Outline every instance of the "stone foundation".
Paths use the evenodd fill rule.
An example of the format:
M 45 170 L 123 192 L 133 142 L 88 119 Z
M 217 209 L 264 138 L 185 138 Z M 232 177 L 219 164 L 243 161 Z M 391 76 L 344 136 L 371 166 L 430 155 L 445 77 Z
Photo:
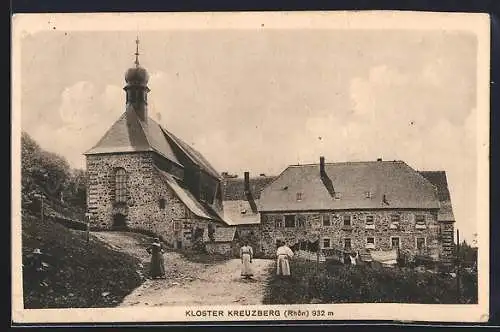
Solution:
M 395 210 L 375 210 L 373 211 L 350 211 L 295 213 L 262 213 L 260 229 L 263 254 L 267 256 L 273 256 L 276 250 L 276 240 L 284 240 L 290 247 L 302 241 L 314 242 L 319 241 L 320 248 L 335 248 L 344 249 L 347 239 L 350 239 L 352 251 L 357 251 L 372 246 L 367 243 L 369 237 L 374 239 L 373 249 L 387 250 L 391 249 L 391 238 L 398 238 L 400 250 L 410 255 L 421 253 L 433 256 L 437 260 L 447 260 L 449 256 L 449 250 L 447 246 L 443 245 L 441 224 L 437 220 L 435 211 L 421 210 L 403 211 Z M 421 250 L 417 250 L 417 238 L 423 238 L 425 242 Z M 373 226 L 366 224 L 367 216 L 373 217 Z M 416 218 L 423 218 L 423 225 L 416 226 Z M 344 226 L 344 218 L 350 218 L 350 226 Z M 285 219 L 286 215 L 295 217 L 289 217 L 287 226 Z M 294 218 L 294 227 L 285 227 L 290 225 Z M 397 214 L 399 221 L 396 226 L 395 218 Z M 445 227 L 454 227 L 451 223 Z
M 199 218 L 192 214 L 163 180 L 154 165 L 153 152 L 99 155 L 87 155 L 87 169 L 89 180 L 87 199 L 88 210 L 91 214 L 91 220 L 92 226 L 102 229 L 116 229 L 115 221 L 121 218 L 126 228 L 149 231 L 161 236 L 166 243 L 175 248 L 190 248 L 193 243 L 196 229 L 205 229 L 210 221 Z M 115 191 L 115 173 L 118 168 L 123 168 L 127 175 L 127 197 L 125 202 L 116 202 Z

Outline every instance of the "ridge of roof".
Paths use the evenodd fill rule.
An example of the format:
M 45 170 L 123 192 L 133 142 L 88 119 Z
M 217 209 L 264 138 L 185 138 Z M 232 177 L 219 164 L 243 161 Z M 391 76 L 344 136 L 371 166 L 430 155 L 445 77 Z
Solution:
M 245 180 L 242 178 L 223 178 L 222 181 L 223 197 L 223 201 L 243 200 L 247 200 L 245 195 L 244 186 Z M 250 191 L 254 199 L 259 199 L 261 191 L 275 179 L 275 176 L 257 176 L 255 177 L 250 177 L 249 180 L 250 187 Z
M 170 138 L 184 153 L 194 164 L 198 166 L 205 171 L 205 172 L 218 179 L 222 178 L 221 176 L 202 154 L 194 148 L 170 132 L 160 125 L 159 125 L 164 134 Z
M 324 164 L 325 166 L 340 165 L 362 164 L 367 164 L 394 163 L 400 163 L 405 164 L 407 163 L 401 160 L 390 160 L 376 161 L 368 160 L 366 161 L 351 161 L 329 162 L 325 162 Z M 304 164 L 291 164 L 286 167 L 288 168 L 292 168 L 309 167 L 318 166 L 321 164 L 319 163 L 306 163 Z

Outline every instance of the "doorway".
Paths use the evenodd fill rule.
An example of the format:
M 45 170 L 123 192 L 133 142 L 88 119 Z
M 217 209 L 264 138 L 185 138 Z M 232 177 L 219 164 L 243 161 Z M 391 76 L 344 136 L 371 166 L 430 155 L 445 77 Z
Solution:
M 119 214 L 115 214 L 113 218 L 113 226 L 112 224 L 113 229 L 118 230 L 124 230 L 127 228 L 126 221 L 126 216 L 122 214 L 118 213 Z

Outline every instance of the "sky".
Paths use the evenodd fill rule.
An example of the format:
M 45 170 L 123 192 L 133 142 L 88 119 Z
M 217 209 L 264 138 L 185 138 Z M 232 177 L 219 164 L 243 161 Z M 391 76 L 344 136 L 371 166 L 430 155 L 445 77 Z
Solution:
M 221 172 L 277 175 L 291 164 L 317 163 L 322 155 L 328 162 L 377 160 L 403 160 L 417 170 L 446 170 L 457 224 L 463 238 L 471 242 L 476 231 L 476 171 L 477 40 L 475 35 L 465 32 L 429 30 L 335 30 L 279 29 L 221 30 L 177 30 L 140 32 L 140 62 L 150 73 L 149 116 L 197 149 Z M 21 46 L 21 125 L 42 147 L 64 156 L 74 168 L 85 168 L 84 152 L 92 147 L 125 110 L 124 72 L 133 65 L 136 32 L 105 31 L 99 32 L 53 30 L 24 35 Z

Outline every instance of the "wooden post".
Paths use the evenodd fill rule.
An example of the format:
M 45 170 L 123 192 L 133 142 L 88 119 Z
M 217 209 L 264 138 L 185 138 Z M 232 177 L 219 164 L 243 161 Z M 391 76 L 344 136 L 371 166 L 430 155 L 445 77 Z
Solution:
M 318 245 L 317 249 L 316 266 L 316 273 L 319 274 L 319 261 L 321 246 L 320 236 L 318 233 Z
M 90 241 L 90 217 L 91 217 L 90 213 L 86 213 L 85 215 L 86 219 L 86 241 L 88 245 Z
M 458 228 L 456 232 L 457 236 L 457 240 L 456 255 L 456 263 L 455 261 L 456 267 L 456 277 L 457 281 L 456 286 L 457 284 L 457 300 L 459 304 L 461 299 L 460 282 L 460 239 L 459 232 Z
M 39 196 L 41 197 L 41 222 L 44 223 L 44 200 L 43 195 Z

